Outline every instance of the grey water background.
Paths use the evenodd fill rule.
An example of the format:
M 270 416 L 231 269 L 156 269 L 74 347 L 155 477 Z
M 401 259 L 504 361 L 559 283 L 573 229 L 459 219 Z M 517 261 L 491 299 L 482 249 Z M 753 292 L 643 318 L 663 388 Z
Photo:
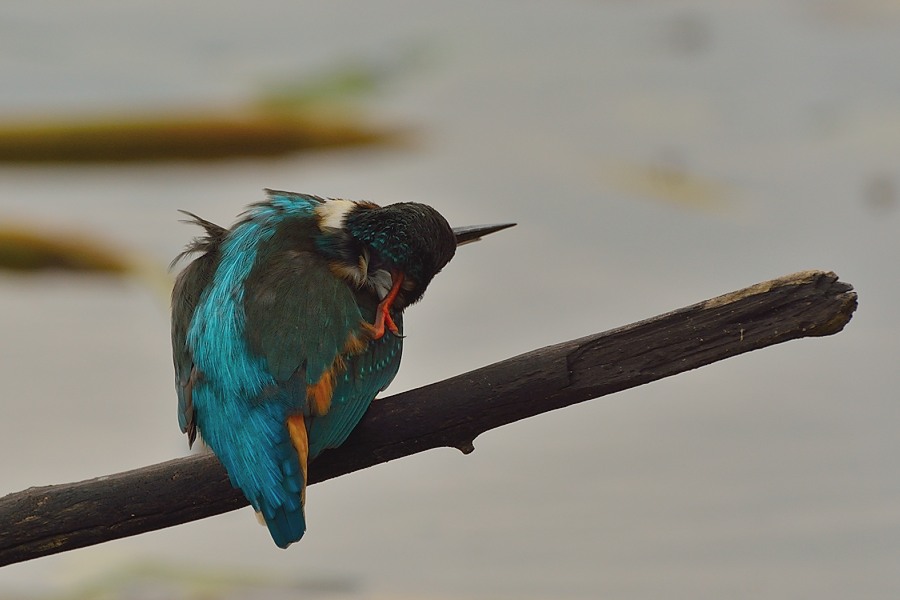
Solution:
M 250 573 L 274 580 L 338 582 L 331 596 L 358 598 L 896 598 L 900 592 L 900 521 L 898 199 L 900 180 L 900 5 L 889 1 L 695 2 L 294 2 L 266 0 L 251 3 L 53 2 L 0 5 L 0 109 L 4 114 L 241 103 L 260 82 L 317 70 L 341 57 L 390 57 L 421 45 L 429 56 L 424 67 L 390 85 L 364 106 L 382 122 L 417 125 L 421 134 L 415 147 L 196 164 L 70 167 L 0 167 L 0 215 L 95 231 L 164 265 L 195 232 L 177 222 L 179 207 L 224 224 L 268 187 L 382 202 L 421 201 L 434 205 L 456 224 L 517 220 L 519 226 L 460 252 L 408 315 L 404 365 L 389 392 L 409 389 L 539 347 L 613 327 L 807 267 L 834 270 L 860 293 L 860 309 L 844 333 L 828 338 L 792 342 L 489 432 L 476 440 L 472 456 L 443 448 L 311 487 L 306 538 L 286 552 L 276 549 L 248 509 L 170 529 L 0 569 L 0 595 L 62 594 L 141 564 L 160 564 L 190 572 Z M 69 276 L 25 278 L 0 277 L 0 493 L 103 475 L 174 458 L 188 452 L 175 420 L 166 305 L 162 295 L 142 284 Z

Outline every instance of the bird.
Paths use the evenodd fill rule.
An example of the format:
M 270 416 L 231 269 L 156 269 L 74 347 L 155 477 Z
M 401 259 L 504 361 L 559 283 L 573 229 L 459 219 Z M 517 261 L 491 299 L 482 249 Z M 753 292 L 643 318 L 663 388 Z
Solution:
M 441 214 L 430 206 L 409 201 L 386 205 L 267 189 L 265 200 L 251 205 L 228 230 L 185 210 L 188 221 L 204 228 L 171 263 L 196 255 L 178 275 L 173 288 L 171 332 L 179 425 L 192 447 L 198 435 L 222 463 L 233 486 L 239 488 L 267 526 L 274 543 L 283 549 L 302 538 L 306 529 L 305 506 L 308 464 L 325 450 L 341 446 L 378 393 L 388 386 L 398 372 L 403 344 L 403 310 L 421 299 L 433 277 L 453 258 L 457 247 L 515 224 L 452 228 Z

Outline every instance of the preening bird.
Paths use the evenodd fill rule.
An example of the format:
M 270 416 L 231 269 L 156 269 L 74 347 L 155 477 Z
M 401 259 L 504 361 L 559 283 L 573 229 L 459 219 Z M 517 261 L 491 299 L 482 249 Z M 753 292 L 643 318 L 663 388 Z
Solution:
M 421 298 L 432 279 L 453 257 L 457 246 L 512 224 L 453 229 L 435 209 L 419 203 L 400 203 L 381 207 L 376 204 L 267 190 L 267 200 L 251 206 L 229 230 L 186 212 L 204 230 L 173 263 L 187 254 L 199 254 L 177 277 L 172 296 L 172 339 L 179 425 L 192 445 L 199 433 L 227 470 L 231 481 L 263 517 L 275 543 L 283 549 L 302 537 L 306 528 L 304 509 L 308 463 L 325 450 L 343 444 L 374 398 L 397 374 L 402 350 L 403 310 Z

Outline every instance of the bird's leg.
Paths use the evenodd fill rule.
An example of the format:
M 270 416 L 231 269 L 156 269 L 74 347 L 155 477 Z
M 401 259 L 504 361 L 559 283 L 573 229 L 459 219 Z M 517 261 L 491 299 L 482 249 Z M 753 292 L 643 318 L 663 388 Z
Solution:
M 390 310 L 399 292 L 404 279 L 403 273 L 399 271 L 392 271 L 392 286 L 389 292 L 379 304 L 376 310 L 376 316 L 374 325 L 373 338 L 375 340 L 380 339 L 384 334 L 386 328 L 395 335 L 400 336 L 399 329 L 393 320 L 390 314 Z

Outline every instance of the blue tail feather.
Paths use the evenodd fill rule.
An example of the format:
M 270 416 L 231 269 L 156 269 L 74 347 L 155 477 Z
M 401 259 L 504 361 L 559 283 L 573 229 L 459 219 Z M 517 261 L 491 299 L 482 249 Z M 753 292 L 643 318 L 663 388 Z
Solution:
M 259 500 L 259 506 L 274 542 L 281 548 L 285 548 L 302 538 L 306 528 L 302 492 L 305 486 L 305 482 L 298 455 L 285 431 L 285 438 L 273 448 L 274 458 L 280 460 L 274 464 L 280 465 L 279 482 L 272 481 L 269 485 L 279 486 L 282 492 L 276 494 L 264 493 Z
M 305 486 L 304 473 L 300 463 L 298 454 L 289 437 L 287 429 L 283 426 L 267 433 L 260 425 L 259 430 L 268 434 L 254 436 L 255 443 L 245 444 L 229 443 L 218 455 L 225 467 L 232 485 L 241 489 L 253 508 L 261 514 L 275 543 L 283 549 L 302 538 L 306 528 L 302 496 Z M 256 424 L 267 425 L 272 422 L 284 421 L 277 414 L 275 419 L 264 418 L 254 419 L 258 414 L 251 413 L 251 418 L 245 420 L 244 426 L 249 428 Z M 215 437 L 210 441 L 222 450 L 221 440 Z
M 273 541 L 281 548 L 287 548 L 292 543 L 300 540 L 305 532 L 306 526 L 303 505 L 298 501 L 296 505 L 291 507 L 283 505 L 273 510 L 266 510 L 267 507 L 263 503 L 263 511 L 267 526 Z M 267 511 L 272 517 L 266 515 Z

